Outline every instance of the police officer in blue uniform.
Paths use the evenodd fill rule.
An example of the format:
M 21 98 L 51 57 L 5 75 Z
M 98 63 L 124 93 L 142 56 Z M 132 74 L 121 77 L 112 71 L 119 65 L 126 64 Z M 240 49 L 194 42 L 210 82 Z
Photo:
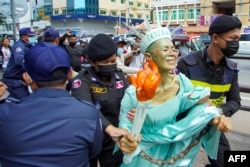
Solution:
M 117 69 L 117 64 L 116 60 L 117 54 L 117 46 L 114 42 L 108 35 L 104 34 L 98 34 L 92 38 L 87 48 L 87 54 L 91 63 L 91 67 L 86 68 L 79 72 L 79 75 L 75 77 L 71 86 L 71 95 L 79 99 L 88 101 L 94 104 L 101 112 L 103 124 L 103 128 L 105 132 L 104 137 L 103 144 L 101 152 L 96 159 L 91 162 L 91 167 L 97 167 L 97 158 L 102 167 L 119 167 L 122 162 L 123 155 L 121 150 L 114 154 L 113 153 L 115 142 L 112 140 L 118 141 L 118 137 L 119 138 L 127 133 L 127 131 L 123 129 L 116 128 L 119 122 L 120 104 L 126 88 L 128 87 L 127 81 L 123 73 L 120 69 Z
M 101 123 L 98 110 L 90 103 L 81 101 L 71 96 L 65 88 L 67 82 L 71 77 L 70 59 L 64 48 L 50 43 L 41 42 L 29 50 L 24 57 L 24 66 L 27 72 L 23 75 L 26 83 L 31 85 L 33 93 L 18 103 L 7 102 L 0 104 L 1 111 L 0 114 L 0 162 L 2 167 L 17 167 L 32 166 L 55 167 L 74 167 L 78 166 L 87 167 L 91 166 L 88 160 L 98 155 L 101 150 L 102 140 L 103 137 L 102 132 Z
M 231 117 L 234 113 L 238 111 L 241 104 L 240 91 L 238 81 L 238 68 L 237 64 L 229 59 L 229 57 L 237 53 L 239 47 L 240 29 L 242 24 L 238 18 L 232 16 L 224 15 L 218 17 L 210 26 L 209 31 L 209 35 L 211 35 L 211 42 L 209 46 L 203 50 L 189 55 L 180 59 L 177 67 L 178 71 L 185 74 L 191 80 L 194 85 L 206 86 L 211 88 L 210 101 L 221 110 L 221 114 L 223 114 L 228 117 Z M 229 151 L 230 147 L 229 143 L 224 133 L 221 133 L 220 143 L 219 144 L 217 160 L 213 160 L 209 158 L 210 164 L 207 165 L 207 167 L 224 167 L 224 151 Z
M 21 28 L 19 31 L 20 39 L 13 45 L 12 49 L 12 53 L 9 61 L 5 71 L 4 70 L 2 81 L 8 86 L 8 90 L 10 93 L 10 97 L 15 98 L 21 100 L 28 96 L 29 94 L 28 88 L 27 86 L 24 82 L 22 76 L 24 70 L 22 66 L 24 55 L 32 46 L 33 45 L 29 43 L 29 38 L 36 35 L 30 28 L 24 27 L 26 28 Z

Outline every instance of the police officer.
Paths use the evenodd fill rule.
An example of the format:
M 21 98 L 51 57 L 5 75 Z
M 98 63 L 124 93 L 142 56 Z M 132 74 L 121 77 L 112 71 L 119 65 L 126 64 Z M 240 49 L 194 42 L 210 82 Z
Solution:
M 45 30 L 43 36 L 44 42 L 49 43 L 55 45 L 59 45 L 60 40 L 60 36 L 59 31 L 53 28 L 47 28 L 49 29 Z M 72 71 L 72 78 L 76 76 L 78 73 L 73 70 Z M 65 49 L 64 46 L 63 49 Z
M 45 30 L 43 36 L 44 42 L 47 42 L 52 43 L 58 45 L 60 40 L 60 36 L 59 31 L 56 30 L 52 28 L 47 28 L 49 29 Z
M 31 85 L 33 93 L 18 103 L 4 103 L 0 104 L 1 111 L 0 114 L 0 123 L 1 121 L 0 132 L 1 136 L 0 141 L 0 158 L 2 167 L 45 166 L 64 166 L 68 167 L 85 166 L 89 166 L 89 159 L 96 156 L 101 151 L 102 139 L 102 134 L 101 123 L 99 113 L 93 105 L 89 103 L 80 101 L 70 95 L 65 89 L 66 82 L 71 77 L 70 62 L 68 54 L 62 47 L 48 43 L 41 42 L 30 49 L 24 56 L 24 66 L 26 71 L 23 75 L 25 82 Z
M 190 78 L 194 85 L 208 86 L 211 90 L 210 101 L 220 109 L 222 114 L 230 118 L 235 112 L 239 110 L 241 103 L 240 93 L 238 81 L 238 68 L 237 64 L 231 61 L 229 57 L 234 55 L 238 51 L 239 45 L 240 31 L 242 24 L 238 18 L 232 16 L 224 15 L 218 17 L 210 26 L 209 31 L 209 35 L 211 35 L 211 41 L 210 45 L 203 50 L 189 55 L 180 59 L 177 67 L 179 72 L 183 73 Z M 213 160 L 209 158 L 211 165 L 207 165 L 207 167 L 223 167 L 224 161 L 224 151 L 229 151 L 230 149 L 229 143 L 224 133 L 221 133 L 220 144 L 219 144 L 217 160 Z
M 24 82 L 22 76 L 24 70 L 22 65 L 23 61 L 24 54 L 33 46 L 29 42 L 29 38 L 36 35 L 30 28 L 24 27 L 26 28 L 21 28 L 19 31 L 20 39 L 13 45 L 12 49 L 12 53 L 10 59 L 8 63 L 5 72 L 4 70 L 2 81 L 8 86 L 8 90 L 10 93 L 10 97 L 15 98 L 21 100 L 29 95 L 28 87 L 27 86 Z
M 103 167 L 119 167 L 122 162 L 123 157 L 121 151 L 116 152 L 118 153 L 113 154 L 113 150 L 115 144 L 113 140 L 117 141 L 123 135 L 127 134 L 126 130 L 117 128 L 119 121 L 120 103 L 123 96 L 125 90 L 128 86 L 127 82 L 123 73 L 120 69 L 117 69 L 117 63 L 116 59 L 117 55 L 117 46 L 114 42 L 108 35 L 104 34 L 98 34 L 93 37 L 88 45 L 86 52 L 88 56 L 91 63 L 91 67 L 88 67 L 79 72 L 79 74 L 73 81 L 71 89 L 71 94 L 75 97 L 79 99 L 88 101 L 94 104 L 101 112 L 103 124 L 103 128 L 105 132 L 104 137 L 102 150 L 96 159 L 92 161 L 91 167 L 97 167 L 97 160 L 99 160 L 100 165 Z

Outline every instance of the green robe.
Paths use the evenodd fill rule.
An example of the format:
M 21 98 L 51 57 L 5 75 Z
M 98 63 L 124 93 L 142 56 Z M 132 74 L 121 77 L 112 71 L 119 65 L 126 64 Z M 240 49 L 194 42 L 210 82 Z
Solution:
M 175 97 L 159 105 L 150 105 L 141 131 L 142 139 L 137 149 L 133 154 L 132 162 L 128 164 L 123 163 L 121 167 L 154 167 L 158 166 L 140 157 L 139 152 L 143 150 L 152 157 L 167 160 L 172 157 L 174 157 L 188 146 L 199 133 L 208 125 L 212 118 L 219 115 L 219 112 L 216 107 L 209 107 L 205 104 L 196 104 L 198 100 L 207 95 L 210 94 L 210 88 L 194 87 L 187 77 L 179 73 L 178 78 L 180 85 L 180 89 Z M 220 133 L 214 126 L 210 125 L 209 131 L 201 139 L 183 158 L 177 160 L 176 164 L 170 165 L 164 165 L 164 167 L 168 166 L 181 167 L 179 166 L 187 167 L 192 166 L 202 144 L 203 144 L 205 150 L 211 158 L 216 159 Z M 126 91 L 121 103 L 120 123 L 119 127 L 125 128 L 130 131 L 132 128 L 132 123 L 127 118 L 127 114 L 131 109 L 136 108 L 138 103 L 135 92 L 135 87 L 131 85 Z M 187 110 L 189 109 L 187 116 L 178 121 L 176 119 L 177 115 Z

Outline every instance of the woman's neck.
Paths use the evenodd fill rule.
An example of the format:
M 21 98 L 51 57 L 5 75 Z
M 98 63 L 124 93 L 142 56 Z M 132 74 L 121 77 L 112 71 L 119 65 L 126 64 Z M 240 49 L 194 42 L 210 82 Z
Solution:
M 176 76 L 173 74 L 172 74 L 168 71 L 163 71 L 165 72 L 160 72 L 161 77 L 161 81 L 159 87 L 165 89 L 169 88 L 175 81 L 176 80 Z

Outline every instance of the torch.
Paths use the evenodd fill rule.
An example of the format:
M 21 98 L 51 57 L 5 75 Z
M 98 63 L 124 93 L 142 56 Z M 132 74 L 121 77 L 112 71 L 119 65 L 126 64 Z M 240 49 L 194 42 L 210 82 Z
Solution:
M 146 115 L 147 112 L 152 99 L 155 96 L 156 90 L 160 82 L 160 74 L 159 74 L 157 65 L 150 59 L 146 59 L 146 61 L 143 66 L 143 70 L 138 71 L 136 76 L 131 76 L 131 79 L 132 83 L 136 88 L 136 96 L 138 100 L 138 104 L 136 108 L 136 111 L 131 131 L 131 135 L 136 139 L 138 138 L 144 122 Z M 124 163 L 127 164 L 131 162 L 132 158 L 132 154 L 125 154 L 123 160 Z

